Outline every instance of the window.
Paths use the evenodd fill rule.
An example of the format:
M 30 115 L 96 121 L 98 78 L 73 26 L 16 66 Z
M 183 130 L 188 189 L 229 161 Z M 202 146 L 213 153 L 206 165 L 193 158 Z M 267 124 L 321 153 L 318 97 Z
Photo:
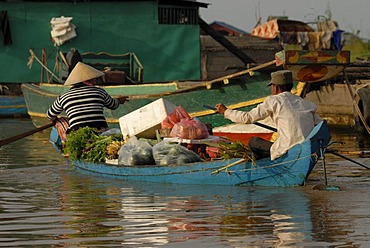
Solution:
M 159 24 L 167 24 L 190 25 L 194 25 L 198 24 L 198 8 L 196 7 L 188 7 L 180 6 L 182 7 L 170 6 L 165 6 L 161 5 L 163 6 L 159 6 L 158 16 L 159 20 Z

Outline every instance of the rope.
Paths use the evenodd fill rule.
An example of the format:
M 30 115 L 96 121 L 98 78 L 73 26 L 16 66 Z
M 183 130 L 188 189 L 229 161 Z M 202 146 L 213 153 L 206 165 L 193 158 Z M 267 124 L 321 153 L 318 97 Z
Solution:
M 289 163 L 297 162 L 309 157 L 313 157 L 313 153 L 312 155 L 308 155 L 300 158 L 299 159 L 295 159 L 283 162 L 270 165 L 262 167 L 264 169 L 268 168 L 272 168 L 286 164 L 291 164 Z M 238 172 L 251 171 L 256 170 L 258 169 L 254 167 L 250 167 L 252 168 L 248 168 L 241 170 L 236 171 Z M 231 172 L 237 172 L 235 171 L 228 171 Z M 260 168 L 259 166 L 258 168 Z

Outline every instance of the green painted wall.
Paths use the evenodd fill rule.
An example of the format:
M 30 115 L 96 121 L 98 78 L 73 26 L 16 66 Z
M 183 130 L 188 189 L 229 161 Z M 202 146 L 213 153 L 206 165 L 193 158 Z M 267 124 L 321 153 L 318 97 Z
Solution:
M 40 82 L 41 74 L 41 65 L 34 60 L 31 70 L 27 65 L 30 54 L 28 49 L 32 48 L 41 60 L 41 49 L 45 47 L 48 60 L 48 68 L 53 71 L 57 49 L 66 52 L 73 47 L 77 48 L 80 52 L 106 52 L 114 54 L 121 54 L 129 52 L 135 53 L 144 67 L 144 81 L 156 82 L 174 80 L 195 80 L 200 79 L 200 49 L 199 26 L 195 25 L 159 25 L 157 19 L 158 7 L 155 1 L 120 2 L 105 2 L 81 2 L 77 3 L 65 2 L 0 2 L 0 11 L 4 10 L 8 11 L 8 15 L 13 43 L 12 45 L 3 45 L 2 36 L 0 32 L 0 83 Z M 50 33 L 51 29 L 50 20 L 54 17 L 60 16 L 73 17 L 72 23 L 76 25 L 77 37 L 58 47 L 54 47 Z

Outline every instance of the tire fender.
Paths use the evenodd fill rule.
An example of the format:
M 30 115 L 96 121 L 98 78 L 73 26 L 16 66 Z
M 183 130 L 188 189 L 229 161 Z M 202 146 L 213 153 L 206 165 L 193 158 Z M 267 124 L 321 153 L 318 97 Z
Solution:
M 355 96 L 357 106 L 358 106 L 361 113 L 368 126 L 370 126 L 370 89 L 366 87 L 362 87 L 364 88 L 361 88 L 356 92 L 357 96 Z M 358 111 L 355 110 L 355 117 L 356 127 L 357 131 L 364 132 L 366 132 L 366 129 L 359 115 Z

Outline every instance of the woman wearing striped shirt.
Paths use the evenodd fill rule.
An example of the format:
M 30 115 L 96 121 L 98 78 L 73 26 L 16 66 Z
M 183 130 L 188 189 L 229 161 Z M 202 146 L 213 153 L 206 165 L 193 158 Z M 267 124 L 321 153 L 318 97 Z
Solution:
M 79 62 L 72 71 L 68 77 L 64 85 L 71 86 L 70 90 L 58 97 L 47 111 L 47 118 L 50 120 L 55 120 L 60 113 L 64 110 L 69 120 L 69 128 L 67 132 L 74 130 L 76 130 L 81 127 L 92 127 L 102 131 L 106 130 L 108 126 L 105 118 L 103 112 L 104 107 L 114 110 L 118 108 L 120 104 L 124 103 L 129 100 L 127 96 L 120 96 L 116 98 L 112 98 L 104 89 L 94 86 L 97 78 L 102 77 L 104 73 L 96 69 L 81 62 Z

